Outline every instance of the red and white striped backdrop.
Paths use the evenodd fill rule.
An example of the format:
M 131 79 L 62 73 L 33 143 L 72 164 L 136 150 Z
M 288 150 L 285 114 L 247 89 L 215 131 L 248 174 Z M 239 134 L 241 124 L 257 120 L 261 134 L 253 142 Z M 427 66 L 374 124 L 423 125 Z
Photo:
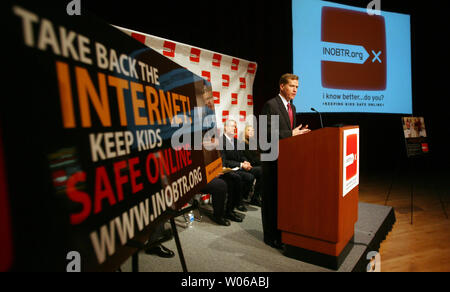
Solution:
M 253 113 L 253 85 L 257 69 L 257 63 L 192 46 L 120 27 L 116 27 L 119 29 L 182 66 L 211 82 L 212 86 L 218 128 L 223 128 L 223 122 L 228 119 L 232 119 L 236 121 L 238 125 L 238 135 L 240 138 L 247 123 L 253 125 L 253 121 L 250 117 Z

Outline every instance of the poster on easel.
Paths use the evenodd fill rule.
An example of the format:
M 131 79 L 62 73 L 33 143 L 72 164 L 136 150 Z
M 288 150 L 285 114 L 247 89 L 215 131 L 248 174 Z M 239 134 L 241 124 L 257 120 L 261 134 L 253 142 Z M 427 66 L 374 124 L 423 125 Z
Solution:
M 425 119 L 422 117 L 402 117 L 402 123 L 407 152 L 407 156 L 411 157 L 429 154 L 430 150 L 425 123 Z
M 219 151 L 201 146 L 207 131 L 216 132 L 215 123 L 204 123 L 205 119 L 215 120 L 214 108 L 209 106 L 213 97 L 211 83 L 99 19 L 87 13 L 74 18 L 34 1 L 8 1 L 4 11 L 8 27 L 5 38 L 7 84 L 13 91 L 2 91 L 0 101 L 0 213 L 1 256 L 0 271 L 66 271 L 72 263 L 70 259 L 77 255 L 79 271 L 115 271 L 137 250 L 132 243 L 145 243 L 157 225 L 168 220 L 221 171 L 222 165 Z

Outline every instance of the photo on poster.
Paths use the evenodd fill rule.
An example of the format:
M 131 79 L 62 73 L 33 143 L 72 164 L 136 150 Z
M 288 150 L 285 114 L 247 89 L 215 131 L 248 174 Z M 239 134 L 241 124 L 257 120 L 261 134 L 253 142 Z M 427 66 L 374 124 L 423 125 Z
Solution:
M 425 121 L 423 117 L 402 117 L 402 122 L 404 134 L 406 139 L 411 138 L 415 138 L 422 137 L 426 138 L 427 136 L 426 130 Z

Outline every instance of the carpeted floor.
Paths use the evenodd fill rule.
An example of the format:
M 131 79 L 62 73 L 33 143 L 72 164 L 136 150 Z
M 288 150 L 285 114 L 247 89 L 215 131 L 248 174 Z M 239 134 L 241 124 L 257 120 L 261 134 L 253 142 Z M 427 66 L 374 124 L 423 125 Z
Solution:
M 245 213 L 246 217 L 242 223 L 233 222 L 229 227 L 219 226 L 210 220 L 207 216 L 203 216 L 201 222 L 195 222 L 191 228 L 184 228 L 184 219 L 180 217 L 176 219 L 179 234 L 187 266 L 188 272 L 309 272 L 332 271 L 325 268 L 306 263 L 283 256 L 282 251 L 270 247 L 264 244 L 263 239 L 260 208 L 249 206 L 249 211 Z M 389 230 L 385 230 L 383 234 L 376 234 L 389 215 L 393 208 L 371 204 L 359 203 L 359 219 L 355 227 L 355 235 L 354 244 L 349 254 L 338 271 L 353 271 L 359 262 L 359 268 L 361 268 L 361 260 L 371 248 L 378 248 L 379 244 Z M 139 255 L 139 271 L 144 272 L 183 272 L 178 255 L 171 259 L 165 259 L 152 255 L 147 255 L 143 251 Z M 131 258 L 122 267 L 122 272 L 131 271 Z M 163 244 L 170 249 L 176 251 L 175 241 L 172 240 Z M 362 269 L 367 264 L 363 264 Z

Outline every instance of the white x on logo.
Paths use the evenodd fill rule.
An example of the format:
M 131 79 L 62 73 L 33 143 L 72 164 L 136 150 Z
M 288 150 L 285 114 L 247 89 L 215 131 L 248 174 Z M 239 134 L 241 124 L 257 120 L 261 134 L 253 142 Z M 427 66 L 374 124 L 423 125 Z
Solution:
M 380 58 L 378 57 L 381 55 L 382 51 L 380 51 L 377 53 L 375 53 L 372 49 L 372 53 L 373 53 L 375 57 L 373 58 L 372 63 L 373 63 L 377 60 L 380 62 L 378 63 L 382 63 Z

